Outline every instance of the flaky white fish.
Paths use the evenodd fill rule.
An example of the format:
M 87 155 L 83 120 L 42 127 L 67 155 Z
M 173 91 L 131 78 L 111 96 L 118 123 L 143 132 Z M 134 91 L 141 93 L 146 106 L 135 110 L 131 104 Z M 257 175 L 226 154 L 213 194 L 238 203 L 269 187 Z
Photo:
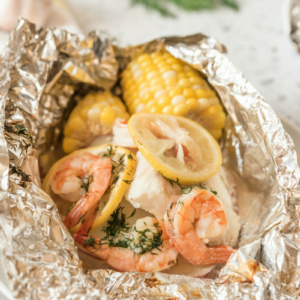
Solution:
M 181 188 L 176 184 L 170 182 L 157 172 L 154 169 L 143 156 L 139 150 L 136 155 L 138 161 L 137 163 L 137 167 L 134 179 L 130 186 L 130 187 L 125 196 L 126 200 L 128 200 L 134 207 L 142 209 L 154 215 L 157 219 L 162 219 L 167 209 L 169 201 L 173 198 L 178 198 L 182 193 Z

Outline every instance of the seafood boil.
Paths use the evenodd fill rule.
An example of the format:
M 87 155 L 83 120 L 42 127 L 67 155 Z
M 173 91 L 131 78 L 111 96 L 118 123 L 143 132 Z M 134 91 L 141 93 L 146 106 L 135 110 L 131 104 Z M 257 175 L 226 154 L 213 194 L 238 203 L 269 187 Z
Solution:
M 108 91 L 90 92 L 76 105 L 66 123 L 64 132 L 63 149 L 68 154 L 51 167 L 43 182 L 43 188 L 55 201 L 67 228 L 74 234 L 74 238 L 81 250 L 96 258 L 104 261 L 111 268 L 122 271 L 154 272 L 174 269 L 175 274 L 181 274 L 179 266 L 183 263 L 185 271 L 190 270 L 191 276 L 204 277 L 215 265 L 225 263 L 234 252 L 239 232 L 238 201 L 235 196 L 235 179 L 232 171 L 222 165 L 222 156 L 218 142 L 224 126 L 225 114 L 216 94 L 203 77 L 195 70 L 166 52 L 155 52 L 144 54 L 129 63 L 121 75 L 122 98 L 117 97 Z M 130 215 L 124 212 L 131 209 Z

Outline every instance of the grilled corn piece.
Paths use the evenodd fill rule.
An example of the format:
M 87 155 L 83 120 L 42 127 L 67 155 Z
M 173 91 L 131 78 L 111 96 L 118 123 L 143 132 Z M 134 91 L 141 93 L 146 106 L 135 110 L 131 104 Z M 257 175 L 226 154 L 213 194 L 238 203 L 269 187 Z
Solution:
M 76 150 L 89 146 L 94 139 L 100 136 L 112 134 L 112 130 L 113 124 L 116 118 L 120 118 L 128 120 L 129 116 L 124 105 L 120 99 L 109 92 L 107 91 L 100 93 L 87 94 L 77 105 L 73 110 L 65 126 L 64 131 L 63 149 L 66 153 L 70 153 Z
M 136 59 L 130 62 L 122 74 L 122 78 L 123 98 L 131 114 L 139 112 L 161 113 L 188 117 L 203 125 L 216 139 L 221 136 L 225 121 L 225 114 L 216 94 L 209 86 L 205 79 L 200 76 L 199 72 L 195 70 L 185 63 L 177 59 L 167 52 L 154 52 L 150 54 L 142 54 Z

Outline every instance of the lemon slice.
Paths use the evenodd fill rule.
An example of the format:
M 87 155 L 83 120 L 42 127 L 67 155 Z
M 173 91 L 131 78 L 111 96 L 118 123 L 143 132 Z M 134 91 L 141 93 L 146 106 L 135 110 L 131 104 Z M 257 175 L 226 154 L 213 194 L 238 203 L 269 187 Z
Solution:
M 57 205 L 61 215 L 65 216 L 70 208 L 72 203 L 63 199 L 53 192 L 51 188 L 51 182 L 58 169 L 62 162 L 71 157 L 87 152 L 102 157 L 110 157 L 113 165 L 113 171 L 110 184 L 106 192 L 100 200 L 97 215 L 93 224 L 92 230 L 102 225 L 110 216 L 120 203 L 134 176 L 136 165 L 136 158 L 132 152 L 124 148 L 109 144 L 83 149 L 76 151 L 71 154 L 66 156 L 55 163 L 51 168 L 44 180 L 42 187 L 44 191 L 50 195 Z M 69 230 L 75 232 L 79 229 L 80 223 Z
M 136 145 L 143 155 L 155 170 L 160 173 L 168 179 L 186 185 L 199 183 L 210 178 L 216 174 L 221 166 L 222 160 L 221 151 L 219 145 L 210 133 L 200 125 L 189 119 L 182 117 L 159 114 L 140 113 L 132 116 L 128 123 L 129 132 Z

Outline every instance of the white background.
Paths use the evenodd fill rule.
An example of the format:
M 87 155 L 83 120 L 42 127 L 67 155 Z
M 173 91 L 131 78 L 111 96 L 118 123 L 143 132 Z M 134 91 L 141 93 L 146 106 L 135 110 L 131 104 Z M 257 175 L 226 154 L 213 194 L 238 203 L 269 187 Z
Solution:
M 176 35 L 188 35 L 200 32 L 214 37 L 227 46 L 228 56 L 232 61 L 245 75 L 249 80 L 270 103 L 278 115 L 288 120 L 300 129 L 300 55 L 292 43 L 289 36 L 289 1 L 279 0 L 238 0 L 241 9 L 237 12 L 227 8 L 221 8 L 215 11 L 186 12 L 173 8 L 178 18 L 166 18 L 161 16 L 155 11 L 146 10 L 142 5 L 130 6 L 130 0 L 65 0 L 79 25 L 84 33 L 97 29 L 103 30 L 108 32 L 124 45 L 131 45 L 141 43 L 161 36 Z

